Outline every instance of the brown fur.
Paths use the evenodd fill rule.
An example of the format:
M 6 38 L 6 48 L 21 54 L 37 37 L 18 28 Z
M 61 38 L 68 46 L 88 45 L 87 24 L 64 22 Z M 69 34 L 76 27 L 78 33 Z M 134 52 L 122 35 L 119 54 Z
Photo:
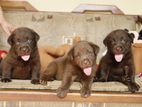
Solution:
M 42 46 L 42 47 L 39 47 L 40 62 L 41 62 L 41 70 L 40 70 L 40 73 L 43 73 L 43 71 L 45 71 L 46 68 L 49 63 L 58 57 L 60 56 L 63 56 L 63 54 L 62 53 L 60 54 L 60 52 L 58 54 L 59 54 L 59 56 L 55 52 L 56 51 L 56 48 L 52 46 L 50 46 L 48 45 L 48 46 Z M 52 55 L 52 54 L 55 54 L 55 55 Z M 56 54 L 56 57 L 55 57 Z M 52 53 L 52 54 L 51 53 Z
M 11 82 L 11 79 L 31 79 L 31 83 L 36 84 L 40 83 L 39 82 L 39 79 L 40 63 L 38 50 L 37 45 L 37 41 L 39 40 L 39 36 L 36 32 L 31 29 L 24 27 L 20 27 L 22 28 L 18 28 L 12 32 L 12 33 L 8 39 L 8 43 L 12 46 L 11 47 L 9 51 L 9 52 L 6 57 L 2 62 L 1 67 L 1 72 L 2 76 L 1 81 L 4 82 Z M 28 61 L 24 61 L 22 58 L 23 55 L 28 55 L 26 54 L 30 55 L 30 57 Z
M 72 45 L 64 44 L 62 45 L 61 45 L 57 47 L 55 47 L 48 45 L 40 47 L 39 46 L 39 50 L 41 65 L 41 72 L 42 74 L 44 70 L 45 72 L 45 68 L 46 69 L 48 64 L 54 60 L 59 57 L 61 57 L 67 54 L 70 49 L 71 49 Z M 78 36 L 75 36 L 73 39 L 73 44 L 74 44 L 80 41 L 82 39 Z
M 60 86 L 57 91 L 57 96 L 62 98 L 66 96 L 72 83 L 74 80 L 78 80 L 82 83 L 81 96 L 83 97 L 87 97 L 90 95 L 91 91 L 91 87 L 94 75 L 95 75 L 96 67 L 96 59 L 99 49 L 100 48 L 96 45 L 92 43 L 86 41 L 82 41 L 77 43 L 76 43 L 70 50 L 67 55 L 66 55 L 62 57 L 58 58 L 52 62 L 48 65 L 46 70 L 45 71 L 41 76 L 41 79 L 42 83 L 46 83 L 47 81 L 56 79 L 58 80 L 62 80 L 61 88 Z M 92 68 L 92 71 L 90 75 L 86 75 L 83 71 L 83 69 L 87 68 L 90 67 Z
M 105 56 L 103 56 L 100 62 L 97 72 L 97 77 L 99 81 L 105 81 L 103 82 L 112 81 L 117 81 L 121 82 L 126 85 L 127 85 L 130 91 L 133 92 L 137 91 L 139 90 L 139 86 L 140 85 L 136 84 L 134 77 L 135 79 L 135 70 L 133 58 L 131 47 L 131 46 L 133 42 L 134 35 L 133 34 L 129 34 L 128 31 L 122 30 L 114 30 L 116 31 L 112 31 L 104 40 L 104 44 L 105 44 L 107 48 L 107 52 Z M 121 55 L 119 54 L 123 54 L 123 58 L 119 63 L 115 57 L 115 55 Z

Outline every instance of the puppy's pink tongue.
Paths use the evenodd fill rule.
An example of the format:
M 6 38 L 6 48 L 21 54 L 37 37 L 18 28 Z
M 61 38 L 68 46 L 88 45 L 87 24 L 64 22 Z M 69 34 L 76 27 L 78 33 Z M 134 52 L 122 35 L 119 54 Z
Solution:
M 92 69 L 93 68 L 89 67 L 84 69 L 83 68 L 84 73 L 88 76 L 91 75 Z
M 123 58 L 123 54 L 118 54 L 120 55 L 115 55 L 115 59 L 117 62 L 121 62 Z
M 28 61 L 30 57 L 30 55 L 23 55 L 25 56 L 21 56 L 21 57 L 24 61 Z

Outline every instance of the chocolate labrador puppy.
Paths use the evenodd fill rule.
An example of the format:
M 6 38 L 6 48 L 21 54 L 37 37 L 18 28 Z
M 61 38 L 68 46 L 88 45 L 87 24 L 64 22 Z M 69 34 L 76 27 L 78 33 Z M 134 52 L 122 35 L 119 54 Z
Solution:
M 96 58 L 99 51 L 99 47 L 96 45 L 90 42 L 85 41 L 81 41 L 77 43 L 70 49 L 70 50 L 67 55 L 59 58 L 50 63 L 45 71 L 41 76 L 41 79 L 42 83 L 47 82 L 47 81 L 56 79 L 58 80 L 62 80 L 62 84 L 61 85 L 58 89 L 57 92 L 57 96 L 61 98 L 65 97 L 66 96 L 73 81 L 79 81 L 82 83 L 81 94 L 82 97 L 86 97 L 90 96 L 91 92 L 91 87 L 96 70 Z
M 118 29 L 113 31 L 105 38 L 103 42 L 107 48 L 107 52 L 105 56 L 103 56 L 100 62 L 96 75 L 99 81 L 105 81 L 103 82 L 112 81 L 117 81 L 121 82 L 129 87 L 129 91 L 133 92 L 138 91 L 140 87 L 139 86 L 135 81 L 135 70 L 133 58 L 131 47 L 134 38 L 134 34 L 130 33 L 127 32 L 129 31 Z
M 7 57 L 2 61 L 1 66 L 1 77 L 2 75 L 1 81 L 4 82 L 11 82 L 11 79 L 31 79 L 31 83 L 33 84 L 37 84 L 39 83 L 39 79 L 40 63 L 39 55 L 37 45 L 37 41 L 39 40 L 39 36 L 36 32 L 31 29 L 24 27 L 20 27 L 22 28 L 18 28 L 12 32 L 8 39 L 8 43 L 12 46 L 11 47 L 8 54 L 7 53 Z

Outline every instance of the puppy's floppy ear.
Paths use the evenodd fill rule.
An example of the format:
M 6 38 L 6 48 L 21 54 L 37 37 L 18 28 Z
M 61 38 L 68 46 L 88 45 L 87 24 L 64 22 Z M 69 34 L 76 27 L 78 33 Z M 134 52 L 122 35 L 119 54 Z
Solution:
M 73 61 L 74 55 L 73 56 L 74 51 L 74 47 L 72 47 L 67 54 L 69 60 Z
M 128 29 L 124 29 L 124 32 L 125 30 L 128 34 L 129 39 L 130 38 L 131 43 L 133 43 L 133 42 L 135 35 L 133 33 L 129 33 L 129 30 Z
M 129 33 L 128 36 L 130 39 L 130 40 L 132 44 L 135 36 L 133 33 Z
M 89 43 L 93 49 L 95 54 L 97 55 L 98 54 L 100 49 L 99 46 L 91 42 L 89 42 Z
M 35 38 L 37 42 L 40 38 L 40 37 L 36 32 L 32 30 L 32 34 L 36 37 Z
M 13 45 L 13 34 L 14 36 L 13 32 L 8 38 L 7 41 L 10 45 Z
M 104 45 L 107 46 L 109 41 L 109 34 L 108 37 L 107 35 L 103 41 Z
M 129 30 L 125 28 L 124 31 L 129 32 Z

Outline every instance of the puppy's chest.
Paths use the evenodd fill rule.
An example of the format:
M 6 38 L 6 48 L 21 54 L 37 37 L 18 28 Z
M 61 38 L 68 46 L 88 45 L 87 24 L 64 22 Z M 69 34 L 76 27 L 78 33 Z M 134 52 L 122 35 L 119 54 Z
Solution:
M 32 65 L 28 64 L 30 65 L 26 64 L 27 65 L 22 64 L 18 64 L 18 65 L 13 67 L 12 72 L 12 78 L 19 79 L 30 79 L 30 74 L 31 76 L 30 70 L 31 72 L 31 67 L 30 66 Z
M 115 63 L 117 64 L 112 64 L 110 67 L 110 73 L 120 75 L 118 74 L 122 75 L 124 72 L 124 67 L 127 66 L 125 63 Z

